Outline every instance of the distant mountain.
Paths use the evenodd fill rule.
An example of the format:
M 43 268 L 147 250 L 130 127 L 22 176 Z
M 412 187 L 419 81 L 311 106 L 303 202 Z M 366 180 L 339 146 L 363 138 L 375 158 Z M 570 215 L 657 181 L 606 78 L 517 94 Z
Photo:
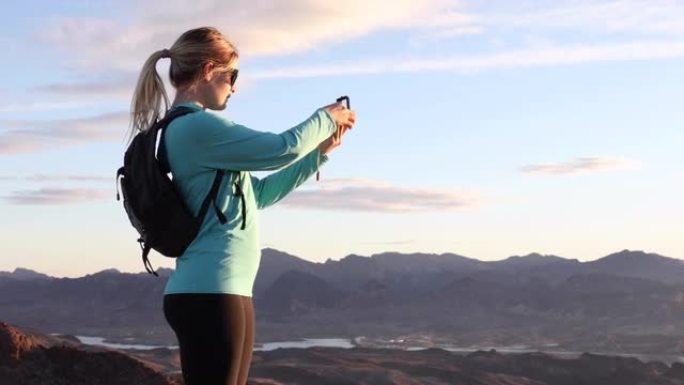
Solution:
M 654 280 L 669 284 L 676 284 L 684 282 L 684 261 L 677 259 L 665 257 L 657 254 L 646 253 L 642 251 L 635 251 L 623 250 L 623 251 L 609 255 L 596 261 L 586 263 L 590 272 L 602 273 L 641 278 Z
M 648 279 L 668 284 L 684 284 L 684 261 L 638 251 L 623 251 L 594 261 L 586 262 L 549 255 L 531 254 L 524 256 L 513 256 L 500 261 L 481 261 L 453 254 L 410 254 L 388 253 L 376 254 L 369 257 L 350 255 L 338 261 L 329 260 L 322 264 L 307 265 L 305 270 L 294 265 L 293 270 L 301 270 L 315 274 L 341 289 L 350 289 L 357 288 L 371 280 L 379 280 L 407 294 L 426 292 L 437 286 L 449 284 L 454 278 L 475 277 L 483 281 L 498 282 L 523 283 L 530 280 L 540 279 L 553 284 L 560 284 L 573 275 L 603 273 L 631 277 Z
M 624 295 L 632 293 L 649 292 L 664 292 L 672 289 L 664 283 L 649 279 L 608 274 L 606 273 L 593 273 L 591 274 L 581 274 L 572 276 L 556 287 L 556 290 L 577 293 L 583 293 L 589 295 L 593 293 L 611 293 Z
M 581 264 L 577 259 L 568 259 L 552 255 L 542 255 L 537 253 L 534 253 L 523 256 L 512 256 L 500 261 L 490 262 L 497 269 L 513 272 L 529 270 L 538 271 L 552 267 L 556 267 L 561 266 L 566 269 L 572 266 L 577 266 Z
M 261 308 L 276 316 L 290 314 L 300 315 L 312 311 L 323 308 L 333 308 L 343 300 L 345 293 L 335 288 L 324 280 L 314 275 L 300 271 L 291 270 L 282 274 L 264 293 L 259 304 Z
M 269 248 L 262 249 L 261 262 L 256 283 L 255 281 L 254 292 L 259 293 L 264 291 L 270 286 L 284 273 L 291 271 L 299 271 L 308 273 L 312 273 L 315 269 L 317 264 L 277 250 Z
M 435 277 L 446 273 L 450 275 L 455 272 L 466 274 L 476 271 L 486 269 L 486 263 L 454 254 L 444 254 L 440 255 L 420 253 L 407 254 L 393 253 L 383 253 L 365 257 L 351 254 L 338 261 L 328 260 L 324 263 L 316 266 L 316 274 L 339 287 L 352 288 L 364 284 L 370 280 L 398 281 L 402 285 L 412 284 L 410 280 L 419 277 Z M 419 286 L 423 282 L 412 282 Z
M 463 341 L 478 341 L 488 330 L 499 330 L 490 337 L 502 340 L 562 340 L 566 343 L 610 343 L 616 340 L 615 334 L 665 336 L 664 341 L 684 334 L 684 265 L 677 259 L 636 251 L 624 251 L 590 262 L 536 254 L 512 257 L 499 261 L 484 262 L 454 254 L 411 254 L 383 253 L 368 257 L 350 255 L 340 260 L 313 263 L 273 249 L 264 249 L 254 291 L 256 311 L 262 338 L 281 338 L 328 334 L 343 335 L 376 335 L 389 331 L 396 334 L 429 331 L 443 335 L 457 330 Z M 7 321 L 52 332 L 110 337 L 115 339 L 142 338 L 151 343 L 170 343 L 174 338 L 163 317 L 162 306 L 163 291 L 170 269 L 162 270 L 159 279 L 145 273 L 129 274 L 110 269 L 78 278 L 50 278 L 38 273 L 29 274 L 17 269 L 23 279 L 9 278 L 10 272 L 0 278 L 0 314 Z M 667 351 L 678 351 L 676 346 L 663 342 Z
M 19 280 L 40 279 L 49 278 L 49 276 L 34 271 L 29 269 L 20 268 L 16 268 L 13 272 L 4 272 L 0 271 L 0 279 L 5 278 L 9 278 Z
M 167 338 L 171 334 L 167 331 L 161 309 L 163 290 L 166 281 L 164 277 L 156 278 L 146 273 L 131 274 L 108 270 L 77 278 L 26 279 L 22 280 L 8 279 L 0 279 L 0 316 L 8 322 L 47 331 L 68 334 L 97 335 L 103 327 L 117 329 L 123 335 L 130 333 L 147 333 L 151 335 L 160 334 Z

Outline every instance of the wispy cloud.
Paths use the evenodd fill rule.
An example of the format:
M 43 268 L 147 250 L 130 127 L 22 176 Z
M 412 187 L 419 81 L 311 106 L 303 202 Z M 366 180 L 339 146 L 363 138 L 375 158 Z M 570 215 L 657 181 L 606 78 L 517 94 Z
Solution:
M 281 205 L 301 209 L 345 210 L 369 212 L 405 213 L 414 212 L 449 211 L 473 208 L 481 203 L 480 194 L 472 191 L 439 189 L 432 189 L 397 186 L 382 182 L 363 179 L 336 179 L 324 181 L 315 188 L 298 190 L 282 200 Z
M 5 132 L 0 132 L 0 155 L 5 155 L 31 152 L 43 149 L 94 141 L 106 141 L 123 138 L 130 116 L 128 112 L 116 112 L 103 114 L 91 117 L 47 121 L 11 120 L 0 121 L 0 128 L 5 128 Z
M 126 23 L 117 23 L 108 18 L 78 17 L 56 17 L 41 34 L 41 40 L 75 53 L 72 67 L 91 71 L 98 67 L 108 73 L 115 69 L 127 72 L 138 71 L 146 56 L 156 50 L 170 46 L 183 30 L 201 25 L 216 25 L 237 43 L 241 51 L 250 57 L 265 55 L 284 55 L 317 50 L 355 40 L 383 31 L 408 31 L 409 36 L 442 38 L 481 35 L 486 38 L 502 38 L 507 41 L 518 35 L 535 35 L 546 38 L 559 29 L 564 40 L 596 42 L 596 38 L 609 36 L 623 38 L 612 42 L 628 43 L 655 37 L 665 42 L 684 38 L 684 3 L 670 0 L 546 1 L 524 2 L 485 2 L 450 0 L 392 0 L 381 1 L 350 0 L 339 6 L 326 0 L 295 0 L 265 4 L 248 0 L 223 1 L 206 0 L 199 3 L 186 0 L 151 0 L 130 5 Z M 510 51 L 512 47 L 503 46 L 504 51 Z
M 382 1 L 349 0 L 342 7 L 325 0 L 296 0 L 266 4 L 249 0 L 224 1 L 208 0 L 197 3 L 186 0 L 152 0 L 133 4 L 129 7 L 130 15 L 125 15 L 126 23 L 117 23 L 108 18 L 80 17 L 55 17 L 38 36 L 39 41 L 69 52 L 70 61 L 62 64 L 84 79 L 81 83 L 56 83 L 38 88 L 53 95 L 123 100 L 129 99 L 142 64 L 152 52 L 172 45 L 182 31 L 202 25 L 215 25 L 238 45 L 240 52 L 247 57 L 296 54 L 352 41 L 379 31 L 412 29 L 425 33 L 463 28 L 464 33 L 476 23 L 474 16 L 466 12 L 460 0 L 406 0 Z M 243 80 L 250 76 L 246 73 Z
M 20 205 L 53 205 L 74 204 L 113 199 L 111 190 L 99 189 L 76 189 L 54 188 L 43 188 L 36 190 L 24 190 L 16 191 L 3 198 L 11 204 Z
M 632 170 L 639 167 L 640 163 L 636 161 L 622 158 L 604 157 L 582 157 L 569 162 L 559 163 L 548 163 L 532 165 L 528 165 L 521 168 L 522 172 L 528 174 L 557 175 L 576 175 L 596 172 L 600 172 L 622 170 Z
M 684 39 L 680 41 L 646 41 L 626 43 L 559 45 L 548 45 L 537 47 L 510 50 L 505 52 L 496 52 L 445 57 L 408 59 L 382 58 L 357 60 L 334 64 L 307 66 L 291 66 L 260 70 L 244 76 L 254 80 L 263 79 L 304 78 L 335 76 L 383 74 L 417 72 L 450 71 L 465 74 L 504 69 L 542 67 L 603 62 L 676 58 L 684 57 Z M 129 80 L 122 80 L 120 84 L 115 82 L 84 84 L 77 86 L 56 84 L 45 89 L 56 93 L 86 96 L 118 95 L 122 99 L 130 97 L 133 83 Z
M 43 182 L 94 182 L 105 181 L 110 182 L 114 179 L 111 177 L 82 175 L 58 175 L 38 174 L 33 175 L 23 176 L 0 176 L 0 181 L 20 181 Z
M 70 109 L 81 109 L 85 107 L 98 104 L 100 102 L 87 102 L 82 100 L 76 101 L 59 101 L 41 102 L 19 103 L 5 104 L 1 94 L 0 95 L 0 108 L 0 113 L 33 112 Z M 48 86 L 46 87 L 38 87 L 37 91 L 44 91 L 60 93 L 68 93 L 68 91 L 64 91 L 60 89 L 51 89 L 52 87 Z M 84 92 L 74 93 L 80 95 L 84 95 Z M 108 89 L 106 93 L 107 94 L 111 93 Z M 131 93 L 130 88 L 127 93 Z
M 72 82 L 66 83 L 56 83 L 41 87 L 37 87 L 37 91 L 68 96 L 79 96 L 86 95 L 90 98 L 94 97 L 101 100 L 120 100 L 129 99 L 132 95 L 137 79 L 134 73 L 123 74 L 118 80 L 96 81 L 76 83 Z
M 241 51 L 250 55 L 281 55 L 308 51 L 330 44 L 336 44 L 357 39 L 377 31 L 392 29 L 440 29 L 470 26 L 474 19 L 462 10 L 462 0 L 405 0 L 381 1 L 349 0 L 342 6 L 326 0 L 296 0 L 266 3 L 247 0 L 224 1 L 212 0 L 193 2 L 186 0 L 151 0 L 131 5 L 127 24 L 119 24 L 104 18 L 58 18 L 40 35 L 43 41 L 77 53 L 81 57 L 72 65 L 85 66 L 95 63 L 101 65 L 106 57 L 117 58 L 109 63 L 109 67 L 138 70 L 145 58 L 153 51 L 170 46 L 182 31 L 200 25 L 214 25 L 225 31 L 229 38 L 238 43 Z
M 241 52 L 247 57 L 296 54 L 342 44 L 384 31 L 406 31 L 410 39 L 445 39 L 473 35 L 481 36 L 481 48 L 464 50 L 458 48 L 418 53 L 412 58 L 403 51 L 374 58 L 352 57 L 347 61 L 321 65 L 294 64 L 287 67 L 263 68 L 244 74 L 243 79 L 267 79 L 442 71 L 451 71 L 465 74 L 481 71 L 615 61 L 645 60 L 684 57 L 684 3 L 668 0 L 645 0 L 498 2 L 490 3 L 449 0 L 347 1 L 342 8 L 325 0 L 297 0 L 267 4 L 243 0 L 228 2 L 209 0 L 191 4 L 186 0 L 153 0 L 131 5 L 129 23 L 119 24 L 108 19 L 86 18 L 58 18 L 44 31 L 42 40 L 72 52 L 70 66 L 79 73 L 87 75 L 82 83 L 51 84 L 40 89 L 56 95 L 75 97 L 129 99 L 141 64 L 153 51 L 170 46 L 183 30 L 201 25 L 216 25 L 237 43 Z M 97 80 L 87 78 L 97 72 L 119 75 L 115 78 L 99 76 Z M 501 43 L 491 44 L 492 39 Z
M 615 44 L 589 45 L 549 46 L 513 50 L 506 52 L 465 55 L 436 58 L 423 58 L 410 60 L 382 59 L 357 61 L 335 65 L 287 67 L 256 72 L 253 76 L 258 79 L 279 78 L 295 78 L 346 75 L 377 74 L 434 71 L 454 71 L 462 73 L 471 73 L 489 70 L 577 64 L 595 62 L 684 57 L 684 40 L 671 42 L 639 42 Z
M 361 245 L 382 245 L 387 246 L 404 245 L 413 244 L 419 242 L 415 240 L 397 240 L 395 241 L 389 241 L 367 242 L 357 242 L 354 244 Z
M 609 34 L 613 35 L 626 33 L 639 35 L 680 36 L 684 33 L 684 25 L 681 21 L 684 17 L 684 5 L 681 1 L 665 0 L 610 0 L 606 1 L 586 0 L 572 1 L 542 1 L 511 3 L 512 9 L 507 8 L 505 13 L 495 11 L 482 21 L 488 29 L 511 29 L 532 31 L 547 30 L 571 30 L 578 31 L 584 34 Z

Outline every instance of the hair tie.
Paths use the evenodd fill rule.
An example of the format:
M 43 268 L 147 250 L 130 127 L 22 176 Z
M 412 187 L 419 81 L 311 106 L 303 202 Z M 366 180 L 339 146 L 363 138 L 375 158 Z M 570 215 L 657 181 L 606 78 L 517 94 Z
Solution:
M 171 57 L 171 53 L 169 49 L 163 49 L 161 52 L 161 57 L 164 58 L 169 58 Z

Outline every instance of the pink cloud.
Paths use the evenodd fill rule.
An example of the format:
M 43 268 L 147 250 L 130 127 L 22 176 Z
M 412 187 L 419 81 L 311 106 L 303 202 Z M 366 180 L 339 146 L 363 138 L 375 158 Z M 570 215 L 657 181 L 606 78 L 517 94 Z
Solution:
M 288 207 L 308 209 L 340 210 L 384 212 L 393 213 L 444 211 L 452 211 L 472 208 L 478 206 L 481 200 L 479 194 L 475 192 L 458 190 L 403 187 L 376 181 L 360 179 L 338 179 L 323 181 L 319 188 L 299 190 L 284 199 L 281 204 Z
M 0 176 L 0 181 L 5 180 L 10 180 L 17 181 L 19 180 L 37 182 L 52 182 L 57 181 L 61 182 L 66 181 L 105 181 L 109 182 L 113 180 L 113 177 L 96 176 L 88 175 L 58 175 L 38 174 L 18 177 L 20 176 Z
M 128 126 L 129 112 L 117 112 L 115 113 L 107 113 L 91 117 L 46 121 L 28 121 L 10 120 L 0 121 L 0 127 L 12 128 L 0 134 L 0 155 L 7 155 L 33 152 L 44 149 L 49 149 L 78 143 L 107 141 L 115 139 L 122 139 Z
M 522 172 L 528 174 L 563 175 L 574 175 L 598 172 L 621 170 L 630 170 L 639 167 L 639 162 L 627 159 L 606 157 L 582 157 L 569 162 L 559 163 L 548 163 L 532 165 L 528 165 L 521 168 Z
M 10 195 L 3 198 L 11 204 L 22 205 L 51 205 L 74 204 L 96 201 L 100 201 L 113 198 L 112 191 L 103 189 L 76 189 L 54 188 L 43 188 L 36 190 L 22 190 L 14 192 Z

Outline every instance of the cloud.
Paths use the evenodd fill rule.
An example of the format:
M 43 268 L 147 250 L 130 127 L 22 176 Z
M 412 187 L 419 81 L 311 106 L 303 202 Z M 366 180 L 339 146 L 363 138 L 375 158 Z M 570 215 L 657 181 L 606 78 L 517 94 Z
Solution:
M 453 28 L 445 29 L 434 31 L 424 33 L 418 36 L 414 41 L 419 42 L 423 40 L 445 39 L 464 36 L 471 35 L 476 35 L 484 33 L 484 28 L 479 26 L 459 26 Z
M 97 64 L 108 62 L 107 68 L 138 70 L 148 55 L 157 50 L 169 47 L 183 30 L 203 25 L 215 25 L 239 46 L 240 51 L 251 56 L 300 53 L 357 39 L 381 30 L 413 29 L 428 30 L 471 26 L 475 19 L 463 11 L 462 2 L 457 0 L 404 0 L 382 1 L 348 0 L 343 4 L 322 0 L 292 0 L 285 2 L 263 2 L 248 0 L 191 2 L 187 0 L 152 0 L 131 4 L 126 23 L 117 23 L 108 18 L 79 17 L 55 18 L 47 29 L 40 34 L 41 41 L 75 53 L 80 57 L 71 64 L 77 67 L 91 69 Z
M 599 62 L 659 59 L 684 57 L 684 40 L 680 41 L 649 41 L 625 43 L 586 45 L 560 45 L 518 49 L 501 52 L 462 55 L 447 57 L 403 59 L 380 57 L 373 59 L 356 60 L 334 64 L 307 66 L 292 66 L 258 70 L 243 76 L 254 80 L 296 78 L 309 78 L 335 76 L 364 75 L 419 72 L 448 71 L 464 74 L 478 73 L 485 71 L 581 64 Z M 50 91 L 85 96 L 118 95 L 129 98 L 134 88 L 128 80 L 121 83 L 96 83 L 74 87 L 55 85 L 51 86 Z
M 256 2 L 249 0 L 191 2 L 187 0 L 152 0 L 129 5 L 127 14 L 120 15 L 125 22 L 114 22 L 112 18 L 76 17 L 54 18 L 40 35 L 41 41 L 60 47 L 75 54 L 70 66 L 91 73 L 99 67 L 102 73 L 111 74 L 113 69 L 134 74 L 152 52 L 170 46 L 182 31 L 200 25 L 215 25 L 237 44 L 241 52 L 249 57 L 293 54 L 323 49 L 362 38 L 382 31 L 405 31 L 417 38 L 450 38 L 468 35 L 485 35 L 489 38 L 502 37 L 507 40 L 516 35 L 546 35 L 559 30 L 563 37 L 596 41 L 598 35 L 619 35 L 625 38 L 622 43 L 654 37 L 678 41 L 684 36 L 684 4 L 669 0 L 651 0 L 496 2 L 469 2 L 454 0 L 401 0 L 385 1 L 347 0 L 343 6 L 326 0 L 293 0 L 285 2 Z
M 478 193 L 469 191 L 440 189 L 401 187 L 377 181 L 361 179 L 334 179 L 321 182 L 318 188 L 297 190 L 283 200 L 280 205 L 300 209 L 313 209 L 396 213 L 444 211 L 452 211 L 472 208 L 478 206 L 481 200 Z
M 439 71 L 452 71 L 466 74 L 480 71 L 614 61 L 643 60 L 684 57 L 684 4 L 669 0 L 553 1 L 487 3 L 449 0 L 348 1 L 342 6 L 323 0 L 298 0 L 268 3 L 239 0 L 229 2 L 206 0 L 190 4 L 187 0 L 152 0 L 131 5 L 126 23 L 89 17 L 55 18 L 41 35 L 43 41 L 71 52 L 74 60 L 66 64 L 86 79 L 81 83 L 51 84 L 40 89 L 56 95 L 121 100 L 130 99 L 141 64 L 154 51 L 171 45 L 183 30 L 201 25 L 213 25 L 224 31 L 246 57 L 284 55 L 321 50 L 385 31 L 408 32 L 409 40 L 446 39 L 475 34 L 483 38 L 476 52 L 471 49 L 440 50 L 430 54 L 423 50 L 412 58 L 401 50 L 401 57 L 391 54 L 370 58 L 366 55 L 324 65 L 291 65 L 287 67 L 263 68 L 244 74 L 243 79 L 271 79 Z M 513 42 L 525 35 L 524 42 Z M 499 44 L 487 44 L 498 39 Z
M 407 33 L 409 41 L 460 38 L 467 35 L 476 35 L 482 38 L 478 48 L 458 48 L 430 52 L 422 50 L 412 57 L 404 50 L 368 58 L 368 54 L 322 65 L 294 64 L 286 67 L 260 68 L 243 74 L 243 80 L 254 80 L 440 71 L 450 71 L 465 74 L 487 71 L 600 62 L 660 59 L 684 57 L 684 4 L 669 0 L 651 0 L 496 2 L 469 2 L 450 0 L 349 1 L 340 6 L 325 0 L 298 0 L 268 3 L 239 0 L 229 2 L 206 0 L 190 5 L 187 0 L 152 0 L 131 5 L 123 23 L 90 17 L 55 18 L 41 35 L 42 41 L 70 52 L 73 60 L 66 64 L 85 79 L 80 83 L 58 83 L 40 87 L 40 91 L 63 97 L 96 98 L 121 101 L 130 99 L 142 63 L 152 52 L 171 45 L 183 30 L 201 25 L 215 25 L 234 41 L 245 57 L 287 55 L 326 49 L 382 32 L 391 31 Z M 163 60 L 159 66 L 166 69 L 167 63 Z
M 259 71 L 252 76 L 258 79 L 318 77 L 325 76 L 355 75 L 434 71 L 454 71 L 466 74 L 489 70 L 577 64 L 594 62 L 649 59 L 658 58 L 671 58 L 684 56 L 684 40 L 668 42 L 639 42 L 614 44 L 553 46 L 519 49 L 505 52 L 452 56 L 454 57 L 408 59 L 403 60 L 389 59 L 364 60 L 325 66 L 301 66 Z
M 69 109 L 80 109 L 98 104 L 98 101 L 88 102 L 81 100 L 79 101 L 61 101 L 39 102 L 20 103 L 12 104 L 0 105 L 0 113 L 33 112 Z M 42 92 L 45 91 L 57 93 L 67 94 L 70 92 L 62 90 L 59 85 L 55 89 L 50 86 L 43 87 L 37 87 L 36 91 Z M 74 94 L 81 95 L 85 94 L 85 92 L 73 92 Z M 0 90 L 0 103 L 4 103 L 2 96 Z M 129 95 L 132 91 L 129 88 Z M 109 89 L 106 93 L 109 94 Z
M 244 56 L 251 57 L 295 54 L 337 45 L 364 37 L 376 32 L 387 30 L 415 30 L 429 34 L 435 31 L 447 30 L 451 33 L 467 33 L 476 29 L 476 18 L 464 11 L 461 0 L 405 0 L 381 1 L 349 0 L 342 6 L 327 0 L 292 0 L 285 2 L 256 2 L 249 0 L 237 0 L 229 2 L 214 0 L 191 2 L 187 0 L 151 0 L 132 4 L 128 7 L 130 14 L 121 15 L 126 22 L 116 23 L 113 18 L 77 17 L 54 17 L 37 36 L 39 41 L 51 47 L 57 47 L 69 53 L 69 61 L 61 64 L 83 79 L 81 83 L 58 83 L 38 87 L 38 91 L 60 96 L 98 98 L 109 100 L 125 100 L 130 98 L 142 64 L 154 51 L 171 46 L 182 31 L 202 25 L 214 25 L 234 41 Z M 159 66 L 167 67 L 163 60 Z
M 520 8 L 508 9 L 506 13 L 496 12 L 481 21 L 489 29 L 522 29 L 530 31 L 547 30 L 574 30 L 582 33 L 601 34 L 627 34 L 671 36 L 684 34 L 684 25 L 681 21 L 684 17 L 684 4 L 678 1 L 666 0 L 613 0 L 607 1 L 586 0 L 582 1 L 563 2 L 559 1 L 547 2 L 548 6 L 541 2 L 520 3 Z
M 109 141 L 123 138 L 129 123 L 130 114 L 126 112 L 114 112 L 90 117 L 47 121 L 33 120 L 8 120 L 0 121 L 0 127 L 9 128 L 0 134 L 0 155 L 16 154 L 33 152 L 47 148 L 52 148 L 86 142 Z
M 41 182 L 56 182 L 73 181 L 77 182 L 84 181 L 90 182 L 95 181 L 105 181 L 109 182 L 113 180 L 113 177 L 94 176 L 82 175 L 56 175 L 38 174 L 33 175 L 25 176 L 22 177 L 14 176 L 0 176 L 0 181 L 5 181 L 10 180 L 15 181 L 24 180 L 22 181 Z
M 632 170 L 638 168 L 641 163 L 631 160 L 622 158 L 600 157 L 582 157 L 569 162 L 561 163 L 550 163 L 525 166 L 521 168 L 522 172 L 528 174 L 557 175 L 576 175 L 596 172 L 600 172 L 622 170 Z
M 94 97 L 102 101 L 131 99 L 137 80 L 137 74 L 131 73 L 123 75 L 121 79 L 104 81 L 100 80 L 77 83 L 72 82 L 66 83 L 54 83 L 46 86 L 36 87 L 36 91 L 41 92 L 45 92 L 67 96 L 75 96 L 86 95 L 90 98 Z
M 36 190 L 22 190 L 14 192 L 10 195 L 3 198 L 11 204 L 20 205 L 51 205 L 74 204 L 96 201 L 100 201 L 113 198 L 111 190 L 99 189 L 75 189 L 53 188 L 43 188 Z
M 367 242 L 355 242 L 355 244 L 360 245 L 379 245 L 388 246 L 403 245 L 414 244 L 419 242 L 415 240 L 397 240 L 395 241 L 389 241 Z

